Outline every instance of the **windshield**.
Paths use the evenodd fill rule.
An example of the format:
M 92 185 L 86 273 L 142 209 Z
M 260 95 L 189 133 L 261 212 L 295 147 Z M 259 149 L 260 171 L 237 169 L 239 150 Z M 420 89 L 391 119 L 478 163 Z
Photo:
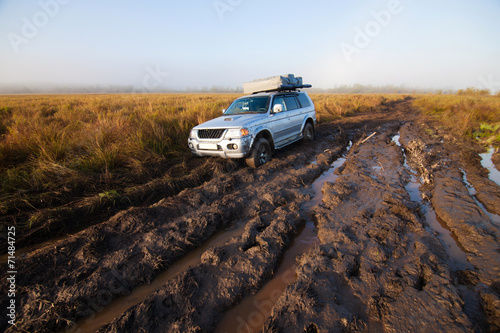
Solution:
M 238 99 L 233 102 L 224 114 L 227 115 L 243 114 L 254 113 L 267 113 L 269 105 L 269 100 L 270 100 L 269 96 L 257 96 L 255 97 L 247 97 Z

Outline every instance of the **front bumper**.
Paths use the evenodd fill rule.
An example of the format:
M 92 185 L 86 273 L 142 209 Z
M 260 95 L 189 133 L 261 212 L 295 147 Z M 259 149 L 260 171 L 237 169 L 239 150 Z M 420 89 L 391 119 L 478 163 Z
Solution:
M 193 138 L 188 138 L 188 145 L 194 155 L 199 156 L 218 156 L 224 158 L 242 158 L 247 157 L 250 150 L 252 137 L 247 135 L 246 137 L 235 139 L 224 139 L 212 140 Z

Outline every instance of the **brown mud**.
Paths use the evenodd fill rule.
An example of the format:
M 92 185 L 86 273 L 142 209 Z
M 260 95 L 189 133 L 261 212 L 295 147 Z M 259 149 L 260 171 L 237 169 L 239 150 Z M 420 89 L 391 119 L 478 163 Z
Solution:
M 492 161 L 496 168 L 496 169 L 500 171 L 500 151 L 498 147 L 494 150 L 494 151 L 492 155 Z
M 407 158 L 389 137 L 391 131 L 383 133 L 351 152 L 344 169 L 335 184 L 325 184 L 323 203 L 315 209 L 320 246 L 300 258 L 297 281 L 289 286 L 274 308 L 271 318 L 266 322 L 266 330 L 290 332 L 297 328 L 312 332 L 377 331 L 387 332 L 472 331 L 498 331 L 500 318 L 499 295 L 500 276 L 499 225 L 491 220 L 470 194 L 459 168 L 468 169 L 469 181 L 476 187 L 477 193 L 489 193 L 485 196 L 476 195 L 477 200 L 494 212 L 500 207 L 499 187 L 490 181 L 481 169 L 477 158 L 470 159 L 470 147 L 455 140 L 448 142 L 423 134 L 426 124 L 414 122 L 400 127 L 400 141 Z M 452 234 L 458 248 L 464 252 L 468 265 L 461 268 L 457 266 L 452 253 L 447 253 L 444 245 L 422 211 L 405 187 L 411 181 L 405 161 L 417 172 L 421 183 L 421 195 L 434 209 L 438 219 Z
M 500 280 L 499 225 L 493 218 L 500 213 L 500 187 L 489 179 L 479 157 L 480 148 L 436 130 L 431 138 L 424 129 L 433 124 L 422 122 L 406 99 L 380 107 L 377 111 L 318 126 L 316 140 L 311 143 L 297 143 L 277 153 L 271 162 L 255 170 L 235 164 L 228 168 L 213 167 L 212 175 L 202 184 L 167 197 L 150 206 L 132 207 L 75 234 L 26 252 L 17 261 L 16 326 L 8 326 L 6 317 L 0 318 L 0 329 L 10 332 L 96 331 L 105 332 L 230 332 L 266 331 L 275 332 L 413 331 L 417 332 L 442 331 L 491 332 L 500 329 Z M 317 179 L 330 170 L 335 175 L 323 183 L 321 203 L 312 187 Z M 113 311 L 118 303 L 131 304 L 117 311 Z M 6 308 L 8 300 L 2 295 L 0 306 Z M 299 242 L 313 238 L 312 243 L 303 247 Z M 332 169 L 332 164 L 343 155 L 344 160 Z M 0 285 L 7 287 L 5 275 Z M 224 324 L 231 315 L 235 320 Z M 399 133 L 398 145 L 393 139 Z

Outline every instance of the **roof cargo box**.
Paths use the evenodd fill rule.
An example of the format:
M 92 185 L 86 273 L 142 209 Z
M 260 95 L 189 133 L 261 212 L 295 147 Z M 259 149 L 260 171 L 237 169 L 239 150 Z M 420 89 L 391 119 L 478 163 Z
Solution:
M 312 85 L 304 85 L 302 81 L 302 77 L 296 77 L 292 74 L 289 74 L 285 76 L 275 76 L 263 79 L 259 79 L 251 82 L 247 82 L 243 84 L 244 94 L 252 94 L 260 92 L 278 91 L 289 90 L 294 90 L 302 88 L 310 88 Z

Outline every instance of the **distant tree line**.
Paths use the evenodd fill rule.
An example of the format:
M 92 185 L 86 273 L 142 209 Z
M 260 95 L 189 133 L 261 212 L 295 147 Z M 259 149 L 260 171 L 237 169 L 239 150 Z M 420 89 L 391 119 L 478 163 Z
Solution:
M 492 94 L 490 90 L 488 89 L 482 89 L 468 88 L 466 89 L 459 89 L 456 94 L 458 95 L 462 95 L 481 96 L 488 96 Z M 497 97 L 500 93 L 499 91 L 497 94 Z

